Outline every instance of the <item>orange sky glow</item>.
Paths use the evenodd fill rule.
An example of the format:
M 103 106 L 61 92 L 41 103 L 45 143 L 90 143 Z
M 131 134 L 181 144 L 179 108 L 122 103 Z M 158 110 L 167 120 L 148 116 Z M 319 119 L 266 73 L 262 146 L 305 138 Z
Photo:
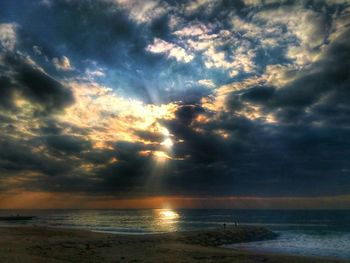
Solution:
M 194 197 L 172 196 L 160 196 L 124 199 L 120 199 L 108 197 L 87 196 L 68 193 L 30 192 L 9 193 L 0 194 L 0 209 L 99 209 L 118 209 L 123 208 L 127 209 L 140 208 L 199 208 L 244 209 L 339 209 L 347 209 L 350 205 L 350 196 L 324 197 L 313 197 L 309 198 L 297 197 L 277 197 L 273 198 L 253 197 L 237 197 L 233 196 L 225 197 Z

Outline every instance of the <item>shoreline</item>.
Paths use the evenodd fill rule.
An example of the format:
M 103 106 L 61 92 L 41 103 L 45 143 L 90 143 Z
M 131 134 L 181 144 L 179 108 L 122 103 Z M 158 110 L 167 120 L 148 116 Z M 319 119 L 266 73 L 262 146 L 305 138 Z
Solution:
M 84 230 L 65 228 L 37 227 L 22 226 L 18 227 L 0 227 L 0 263 L 14 263 L 19 262 L 23 263 L 40 262 L 56 263 L 71 262 L 186 262 L 213 262 L 252 263 L 265 262 L 302 263 L 311 262 L 315 263 L 350 262 L 346 260 L 310 257 L 283 254 L 222 247 L 221 245 L 271 239 L 277 236 L 268 229 L 260 227 L 242 226 L 235 228 L 200 230 L 141 235 L 129 234 L 116 234 L 96 232 Z

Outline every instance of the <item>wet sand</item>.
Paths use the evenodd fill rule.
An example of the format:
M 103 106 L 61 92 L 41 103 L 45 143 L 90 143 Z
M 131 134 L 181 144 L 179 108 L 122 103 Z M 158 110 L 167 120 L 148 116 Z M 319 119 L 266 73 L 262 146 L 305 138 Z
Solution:
M 205 262 L 256 263 L 260 262 L 277 263 L 304 263 L 308 262 L 315 263 L 350 262 L 337 260 L 278 255 L 224 248 L 219 246 L 225 244 L 274 238 L 274 234 L 265 228 L 253 227 L 243 227 L 223 229 L 144 235 L 128 235 L 99 233 L 79 230 L 37 227 L 14 227 L 8 228 L 0 227 L 0 263 L 38 263 L 43 262 L 47 263 L 80 262 L 130 262 L 157 262 L 161 263 L 172 262 Z

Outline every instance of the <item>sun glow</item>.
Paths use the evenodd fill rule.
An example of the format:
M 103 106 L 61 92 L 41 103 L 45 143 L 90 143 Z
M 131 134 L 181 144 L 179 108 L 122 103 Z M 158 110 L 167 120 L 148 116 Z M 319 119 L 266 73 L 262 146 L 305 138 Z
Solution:
M 172 210 L 162 210 L 159 212 L 159 216 L 160 214 L 161 219 L 166 220 L 171 220 L 179 218 L 179 214 Z
M 173 141 L 169 138 L 166 139 L 160 144 L 168 148 L 171 148 L 173 145 Z
M 171 159 L 171 157 L 164 152 L 162 151 L 154 151 L 153 154 L 156 158 L 160 160 L 164 160 Z
M 176 105 L 172 103 L 159 105 L 145 104 L 141 101 L 133 99 L 128 99 L 118 95 L 115 91 L 107 87 L 94 83 L 85 84 L 74 82 L 69 84 L 74 95 L 76 103 L 65 109 L 64 114 L 58 115 L 59 120 L 63 122 L 89 131 L 87 137 L 93 142 L 93 146 L 97 148 L 109 148 L 109 141 L 118 141 L 141 142 L 146 144 L 151 142 L 143 139 L 131 131 L 145 131 L 162 134 L 167 139 L 170 135 L 169 131 L 158 123 L 159 120 L 165 120 L 174 118 L 174 113 L 177 107 Z
M 168 129 L 164 127 L 163 128 L 162 126 L 161 131 L 164 136 L 170 136 L 170 133 Z

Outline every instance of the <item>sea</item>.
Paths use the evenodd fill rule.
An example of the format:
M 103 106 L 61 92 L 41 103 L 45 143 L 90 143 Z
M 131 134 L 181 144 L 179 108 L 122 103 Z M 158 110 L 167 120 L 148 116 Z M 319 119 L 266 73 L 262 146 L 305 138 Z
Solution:
M 228 227 L 233 224 L 262 226 L 266 227 L 277 233 L 278 237 L 274 240 L 227 245 L 228 248 L 241 249 L 269 252 L 311 256 L 346 259 L 350 259 L 350 210 L 250 210 L 190 209 L 135 209 L 121 210 L 0 210 L 0 216 L 36 216 L 32 220 L 24 221 L 0 221 L 0 226 L 45 226 L 61 228 L 72 228 L 119 234 L 144 234 L 215 228 L 221 228 L 225 223 Z

